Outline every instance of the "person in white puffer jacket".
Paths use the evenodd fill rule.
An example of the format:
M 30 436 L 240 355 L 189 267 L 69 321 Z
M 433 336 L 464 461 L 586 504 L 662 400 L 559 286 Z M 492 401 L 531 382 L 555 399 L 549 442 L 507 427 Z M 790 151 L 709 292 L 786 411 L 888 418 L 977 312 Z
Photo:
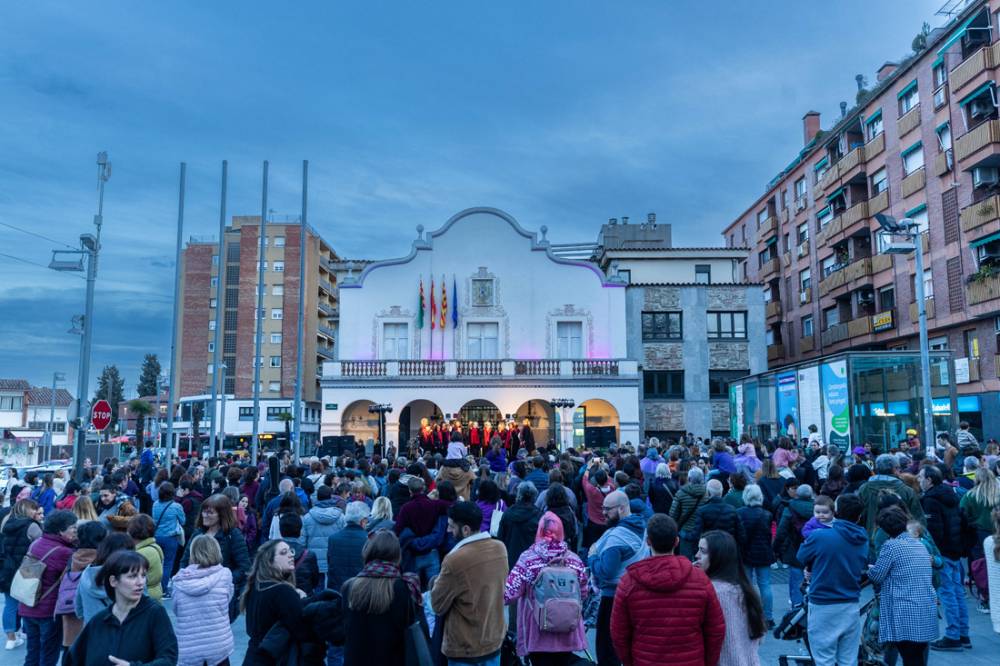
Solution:
M 192 540 L 189 551 L 191 564 L 180 570 L 172 580 L 176 634 L 179 648 L 178 666 L 216 666 L 230 657 L 234 649 L 234 640 L 229 618 L 229 606 L 233 591 L 232 572 L 222 565 L 221 549 L 215 538 L 207 535 L 199 535 Z

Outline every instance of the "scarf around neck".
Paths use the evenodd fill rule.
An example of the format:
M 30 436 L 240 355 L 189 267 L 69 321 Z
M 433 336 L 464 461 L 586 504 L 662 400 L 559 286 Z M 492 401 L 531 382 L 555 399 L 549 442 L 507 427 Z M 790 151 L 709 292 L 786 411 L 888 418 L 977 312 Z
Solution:
M 364 565 L 362 569 L 358 574 L 358 577 L 379 578 L 402 578 L 409 588 L 412 597 L 415 603 L 422 604 L 422 600 L 419 577 L 415 574 L 411 573 L 401 573 L 399 566 L 395 563 L 383 560 L 372 560 Z

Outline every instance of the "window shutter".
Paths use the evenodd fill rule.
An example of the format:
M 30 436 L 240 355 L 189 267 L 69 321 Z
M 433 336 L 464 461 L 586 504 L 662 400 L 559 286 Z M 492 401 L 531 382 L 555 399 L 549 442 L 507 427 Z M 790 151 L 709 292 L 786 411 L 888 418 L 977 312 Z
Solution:
M 946 244 L 950 244 L 959 241 L 959 213 L 957 189 L 953 187 L 942 194 L 942 203 L 944 234 L 944 239 Z
M 963 298 L 963 286 L 961 262 L 960 257 L 948 258 L 946 265 L 949 297 L 949 304 L 950 312 L 954 313 L 963 311 L 964 307 Z

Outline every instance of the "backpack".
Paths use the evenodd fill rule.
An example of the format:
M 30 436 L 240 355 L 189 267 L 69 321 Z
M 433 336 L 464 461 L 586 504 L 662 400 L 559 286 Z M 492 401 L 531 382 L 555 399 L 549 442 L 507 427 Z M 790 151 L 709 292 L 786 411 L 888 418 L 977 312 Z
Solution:
M 47 552 L 40 558 L 30 553 L 26 554 L 12 580 L 9 595 L 20 602 L 29 607 L 34 607 L 44 598 L 57 589 L 62 580 L 62 576 L 47 590 L 43 593 L 41 589 L 41 579 L 46 569 L 44 562 L 51 554 L 57 550 L 59 546 L 55 546 Z
M 561 557 L 553 560 L 541 569 L 533 584 L 533 610 L 536 621 L 540 630 L 552 633 L 566 633 L 576 630 L 582 618 L 582 606 L 579 580 L 576 572 L 566 564 L 566 557 Z

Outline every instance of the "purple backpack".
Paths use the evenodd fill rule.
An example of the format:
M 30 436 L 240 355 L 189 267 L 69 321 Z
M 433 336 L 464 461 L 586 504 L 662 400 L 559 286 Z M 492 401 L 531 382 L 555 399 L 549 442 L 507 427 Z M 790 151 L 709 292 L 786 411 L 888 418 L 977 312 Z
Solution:
M 60 582 L 57 597 L 54 615 L 75 614 L 75 598 L 77 589 L 83 570 L 76 572 L 72 572 L 67 568 Z
M 565 558 L 555 558 L 540 571 L 533 585 L 534 599 L 534 615 L 540 630 L 553 633 L 566 633 L 576 630 L 582 618 L 582 607 L 580 587 L 577 572 L 567 565 Z

